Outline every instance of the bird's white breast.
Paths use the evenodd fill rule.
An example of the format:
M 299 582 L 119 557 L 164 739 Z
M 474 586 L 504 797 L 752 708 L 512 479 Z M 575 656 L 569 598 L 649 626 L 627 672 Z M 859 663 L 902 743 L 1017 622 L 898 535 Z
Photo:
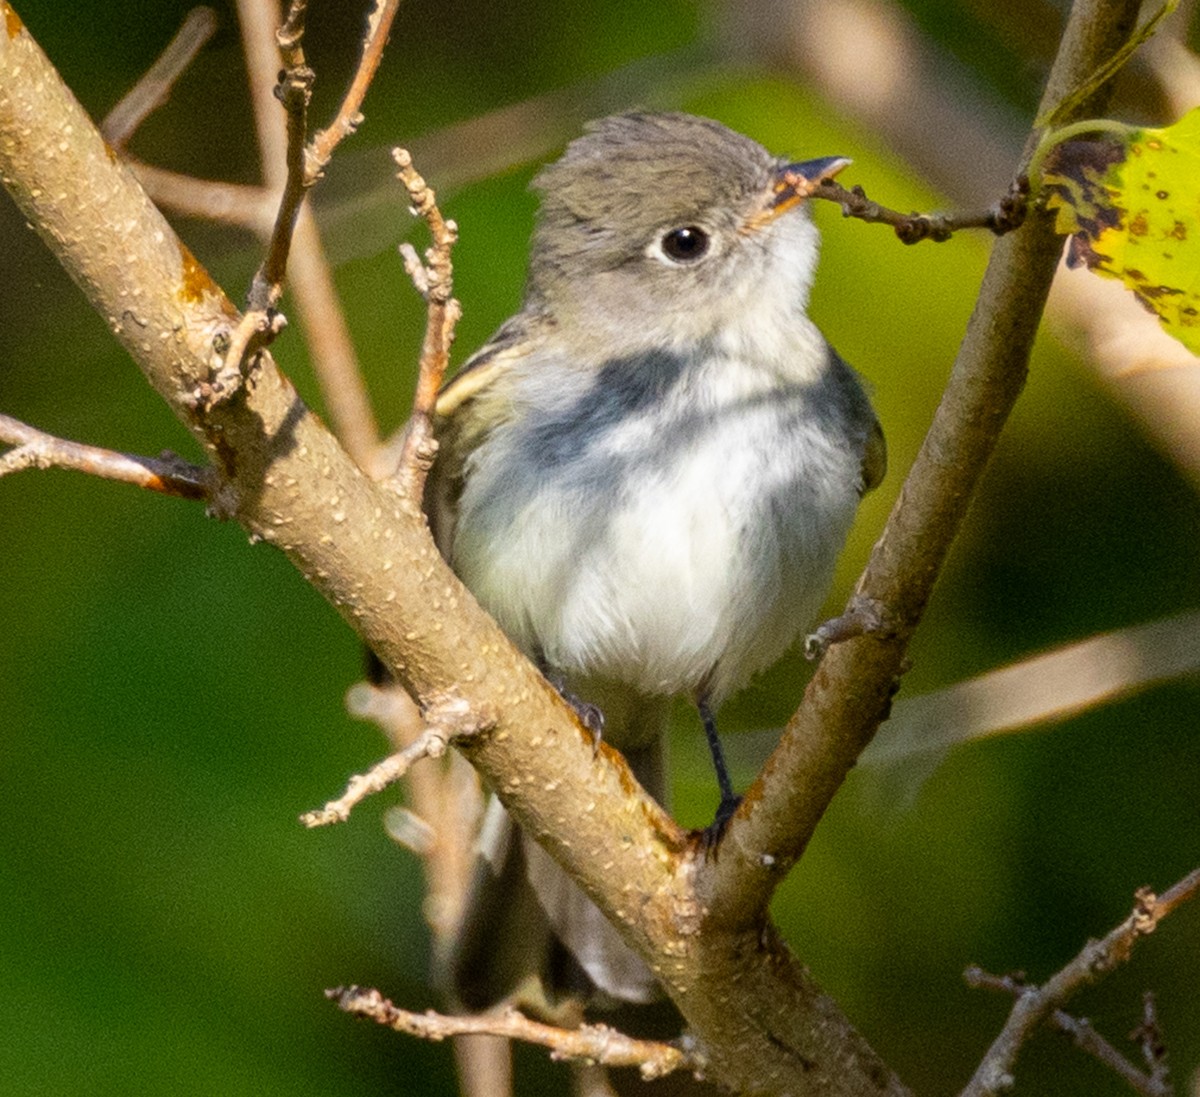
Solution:
M 613 679 L 647 694 L 706 691 L 717 701 L 778 657 L 818 611 L 856 506 L 867 426 L 855 412 L 866 400 L 846 401 L 845 384 L 858 385 L 810 325 L 794 331 L 788 357 L 743 357 L 745 338 L 709 341 L 681 355 L 624 363 L 608 376 L 580 376 L 565 390 L 547 394 L 535 360 L 514 399 L 527 402 L 507 425 L 494 431 L 471 457 L 453 547 L 453 563 L 481 602 L 524 649 L 563 671 Z

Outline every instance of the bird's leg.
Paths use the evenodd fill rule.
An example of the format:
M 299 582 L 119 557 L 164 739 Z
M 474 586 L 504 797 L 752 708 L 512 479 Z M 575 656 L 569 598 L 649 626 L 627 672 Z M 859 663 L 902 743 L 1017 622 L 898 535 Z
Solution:
M 713 823 L 701 833 L 701 845 L 708 852 L 715 853 L 728 823 L 741 802 L 741 797 L 735 794 L 716 727 L 715 715 L 707 697 L 701 694 L 696 701 L 715 769 L 721 797 Z

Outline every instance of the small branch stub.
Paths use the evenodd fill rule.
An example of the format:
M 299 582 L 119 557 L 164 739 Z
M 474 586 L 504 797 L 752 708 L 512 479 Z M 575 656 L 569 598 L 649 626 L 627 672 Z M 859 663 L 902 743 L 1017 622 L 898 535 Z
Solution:
M 885 607 L 877 600 L 857 595 L 851 599 L 845 613 L 826 621 L 804 639 L 804 656 L 811 661 L 819 659 L 831 645 L 866 635 L 885 637 L 893 636 L 896 630 L 888 624 L 889 616 Z

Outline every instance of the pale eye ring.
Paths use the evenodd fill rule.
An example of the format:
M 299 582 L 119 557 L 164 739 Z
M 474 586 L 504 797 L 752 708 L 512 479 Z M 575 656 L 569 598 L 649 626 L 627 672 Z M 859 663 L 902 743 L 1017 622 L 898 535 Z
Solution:
M 702 257 L 708 250 L 710 241 L 708 232 L 694 224 L 671 229 L 662 236 L 660 246 L 663 254 L 669 259 L 678 263 L 690 263 Z

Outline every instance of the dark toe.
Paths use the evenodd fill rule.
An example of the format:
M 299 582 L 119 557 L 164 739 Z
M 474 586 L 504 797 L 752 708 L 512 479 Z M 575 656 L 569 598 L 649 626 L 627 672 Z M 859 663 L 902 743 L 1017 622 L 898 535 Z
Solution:
M 706 858 L 716 859 L 719 853 L 719 847 L 730 820 L 736 812 L 742 801 L 742 797 L 735 796 L 722 799 L 713 821 L 708 827 L 698 832 L 699 848 Z

